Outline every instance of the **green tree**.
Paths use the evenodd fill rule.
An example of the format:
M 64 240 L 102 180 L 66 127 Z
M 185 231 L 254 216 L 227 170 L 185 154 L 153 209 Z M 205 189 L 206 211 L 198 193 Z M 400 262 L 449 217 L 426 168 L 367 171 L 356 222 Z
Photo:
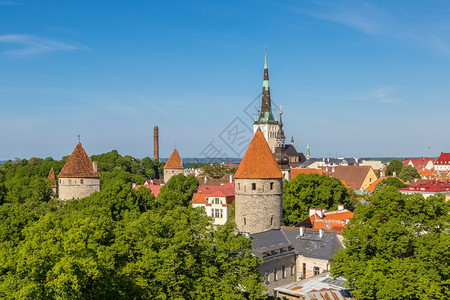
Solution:
M 409 182 L 416 178 L 421 178 L 421 176 L 417 169 L 414 167 L 410 165 L 404 165 L 401 171 L 398 176 L 401 179 L 406 182 Z
M 334 255 L 330 270 L 334 276 L 343 276 L 348 279 L 348 286 L 354 289 L 353 294 L 357 299 L 448 299 L 450 295 L 449 284 L 450 258 L 449 211 L 450 206 L 442 195 L 429 197 L 425 199 L 420 195 L 403 195 L 394 187 L 388 187 L 368 199 L 368 203 L 357 206 L 354 216 L 344 231 L 344 243 L 346 248 Z
M 395 171 L 397 175 L 398 176 L 402 169 L 403 165 L 402 161 L 401 161 L 397 159 L 393 159 L 389 164 L 386 169 L 386 175 L 388 176 L 392 176 Z
M 228 168 L 225 165 L 221 164 L 205 164 L 201 166 L 201 169 L 204 176 L 215 178 L 220 178 L 224 176 L 227 172 Z
M 170 209 L 176 206 L 189 206 L 190 202 L 192 199 L 193 194 L 197 189 L 198 185 L 198 181 L 194 176 L 190 175 L 186 176 L 182 174 L 178 174 L 178 175 L 171 177 L 169 181 L 162 187 L 159 194 L 157 198 L 157 202 L 159 205 Z
M 325 208 L 329 210 L 337 209 L 337 204 L 344 204 L 348 209 L 351 205 L 348 189 L 343 185 L 339 179 L 330 177 L 325 175 L 311 174 L 301 174 L 289 182 L 284 181 L 283 194 L 283 224 L 289 226 L 293 225 L 308 217 L 310 207 L 319 208 Z
M 379 192 L 384 188 L 387 186 L 392 186 L 397 188 L 397 189 L 406 187 L 407 185 L 402 182 L 401 180 L 396 177 L 389 177 L 379 182 L 375 187 L 372 193 L 373 194 L 375 194 Z

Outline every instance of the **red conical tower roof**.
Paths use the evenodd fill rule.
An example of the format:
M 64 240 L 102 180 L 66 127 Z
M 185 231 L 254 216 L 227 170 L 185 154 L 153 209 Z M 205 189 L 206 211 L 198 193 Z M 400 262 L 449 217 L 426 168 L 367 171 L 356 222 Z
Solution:
M 166 163 L 164 167 L 164 169 L 184 169 L 181 158 L 176 148 L 175 148 L 171 155 L 169 159 Z
M 49 172 L 48 179 L 53 182 L 52 187 L 52 188 L 57 187 L 57 183 L 56 178 L 53 167 L 51 167 L 51 170 Z
M 259 129 L 255 134 L 243 158 L 235 175 L 236 179 L 269 179 L 283 178 L 281 171 L 266 141 L 262 132 Z
M 62 178 L 96 178 L 101 177 L 99 173 L 94 171 L 93 165 L 91 160 L 80 143 L 78 143 L 68 160 L 57 177 Z

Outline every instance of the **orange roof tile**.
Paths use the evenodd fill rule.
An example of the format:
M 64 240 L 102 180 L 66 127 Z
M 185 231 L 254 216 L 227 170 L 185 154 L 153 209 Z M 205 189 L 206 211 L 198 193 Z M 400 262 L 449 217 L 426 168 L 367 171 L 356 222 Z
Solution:
M 383 180 L 385 179 L 380 177 L 378 178 L 365 189 L 370 192 L 371 194 L 375 188 L 377 184 Z
M 52 188 L 57 187 L 57 182 L 53 167 L 51 167 L 51 170 L 49 172 L 48 179 L 52 181 L 52 183 L 53 181 Z
M 94 171 L 92 162 L 91 160 L 80 143 L 79 142 L 57 177 L 61 178 L 99 178 L 100 174 Z
M 278 178 L 283 178 L 281 171 L 266 141 L 262 132 L 258 130 L 255 134 L 243 158 L 235 175 L 236 180 L 245 178 L 248 179 L 271 178 L 271 179 Z
M 164 169 L 184 169 L 181 158 L 177 150 L 178 149 L 174 149 L 169 159 L 166 163 L 164 167 Z
M 304 168 L 294 168 L 292 169 L 291 170 L 291 180 L 298 176 L 300 174 L 317 174 L 321 175 L 323 174 L 323 170 L 322 169 Z

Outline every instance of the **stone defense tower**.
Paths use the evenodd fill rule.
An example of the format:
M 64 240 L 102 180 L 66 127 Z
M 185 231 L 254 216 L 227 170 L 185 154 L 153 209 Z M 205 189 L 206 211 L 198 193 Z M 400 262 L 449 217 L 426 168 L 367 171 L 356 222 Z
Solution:
M 278 121 L 275 120 L 272 111 L 270 94 L 269 79 L 268 71 L 267 50 L 266 46 L 265 53 L 264 73 L 263 84 L 261 110 L 259 114 L 254 123 L 254 134 L 258 129 L 261 130 L 267 142 L 272 153 L 275 153 L 275 148 L 277 144 L 277 133 L 279 130 L 280 125 Z
M 100 175 L 97 171 L 97 164 L 92 162 L 91 160 L 80 143 L 79 142 L 64 166 L 58 176 L 59 182 L 59 200 L 68 200 L 76 198 L 83 198 L 88 196 L 97 191 L 100 191 Z
M 262 132 L 258 130 L 255 134 L 243 158 L 235 175 L 235 210 L 237 227 L 240 232 L 247 232 L 251 234 L 266 231 L 270 229 L 280 229 L 282 225 L 282 182 L 283 176 L 279 167 L 266 141 Z
M 182 160 L 177 150 L 178 149 L 174 149 L 169 159 L 166 163 L 164 167 L 164 179 L 165 183 L 167 183 L 171 177 L 179 174 L 183 174 L 184 172 L 184 168 L 182 164 Z
M 153 159 L 159 161 L 159 131 L 158 126 L 154 126 L 154 154 Z

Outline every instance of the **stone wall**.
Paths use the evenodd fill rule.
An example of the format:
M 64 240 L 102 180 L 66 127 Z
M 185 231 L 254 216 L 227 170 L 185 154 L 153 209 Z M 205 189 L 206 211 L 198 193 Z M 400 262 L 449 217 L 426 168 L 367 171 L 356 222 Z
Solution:
M 276 229 L 280 229 L 282 225 L 282 179 L 235 179 L 235 221 L 240 232 L 258 233 L 266 231 L 272 228 Z
M 167 183 L 171 177 L 172 177 L 179 174 L 184 174 L 184 169 L 164 169 L 164 179 L 165 183 Z
M 274 288 L 282 286 L 288 284 L 296 282 L 296 275 L 295 254 L 289 254 L 284 256 L 271 258 L 270 260 L 266 261 L 259 267 L 259 271 L 264 280 L 263 284 L 268 288 L 267 293 L 270 295 L 274 295 Z M 275 275 L 275 270 L 276 272 L 276 278 Z
M 60 178 L 58 182 L 59 190 L 59 200 L 69 200 L 74 198 L 77 199 L 86 197 L 97 191 L 100 191 L 100 178 Z

